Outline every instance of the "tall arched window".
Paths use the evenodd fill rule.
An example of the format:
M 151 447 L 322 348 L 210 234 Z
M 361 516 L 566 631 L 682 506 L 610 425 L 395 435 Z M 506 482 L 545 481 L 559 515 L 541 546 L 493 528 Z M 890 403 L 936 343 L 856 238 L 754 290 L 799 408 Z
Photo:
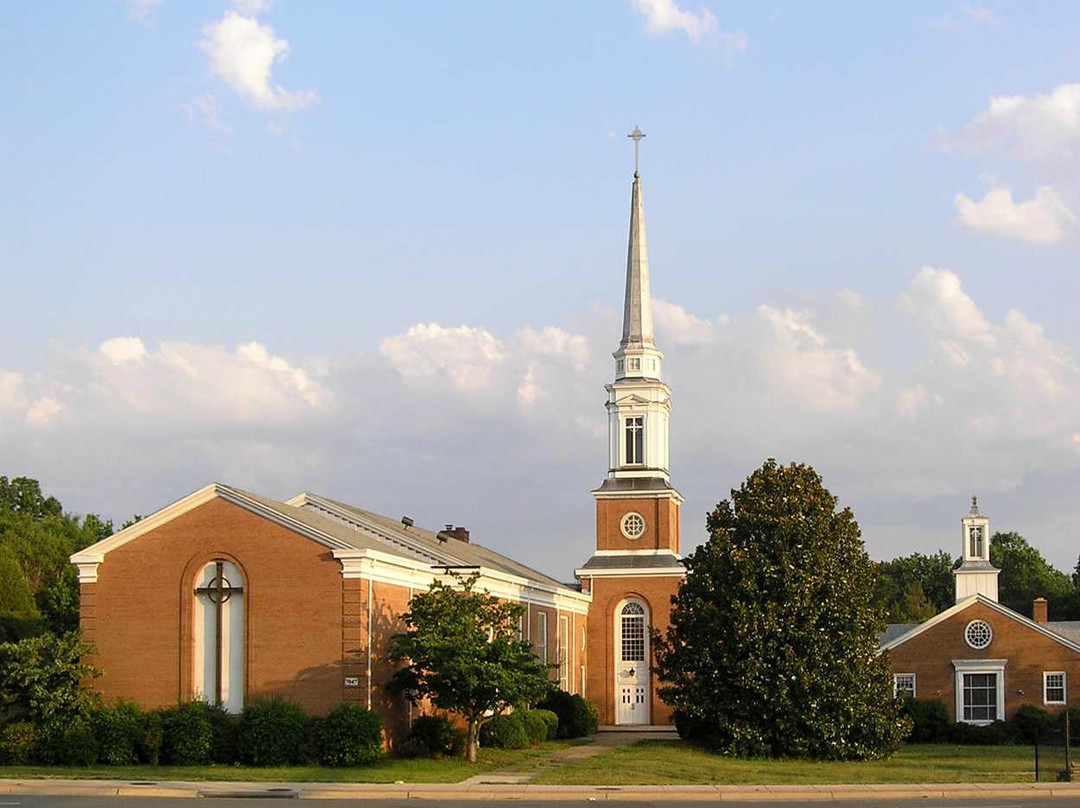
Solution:
M 645 661 L 645 609 L 640 603 L 631 602 L 625 605 L 621 611 L 622 662 Z
M 194 597 L 194 697 L 223 707 L 230 712 L 238 712 L 243 708 L 244 694 L 244 638 L 245 634 L 244 583 L 242 574 L 236 564 L 220 559 L 209 563 L 196 575 Z

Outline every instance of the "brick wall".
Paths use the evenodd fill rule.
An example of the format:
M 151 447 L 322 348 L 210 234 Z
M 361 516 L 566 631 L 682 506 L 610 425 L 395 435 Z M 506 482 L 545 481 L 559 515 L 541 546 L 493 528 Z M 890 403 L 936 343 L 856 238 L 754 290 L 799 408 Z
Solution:
M 1068 706 L 1080 706 L 1080 656 L 1054 640 L 982 604 L 976 603 L 889 652 L 893 673 L 914 673 L 916 677 L 916 696 L 921 699 L 939 699 L 945 703 L 951 715 L 955 716 L 955 669 L 951 660 L 1005 659 L 1005 716 L 1010 717 L 1022 703 L 1054 711 L 1061 707 L 1043 704 L 1043 671 L 1066 671 Z M 974 650 L 965 642 L 964 631 L 969 622 L 976 619 L 985 620 L 993 629 L 993 641 L 982 651 Z

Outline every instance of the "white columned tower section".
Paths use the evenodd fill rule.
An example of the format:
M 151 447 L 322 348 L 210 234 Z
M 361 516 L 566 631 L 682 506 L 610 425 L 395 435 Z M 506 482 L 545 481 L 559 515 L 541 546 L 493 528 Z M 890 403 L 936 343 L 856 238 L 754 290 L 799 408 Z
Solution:
M 669 479 L 669 419 L 671 408 L 671 390 L 662 380 L 662 353 L 656 347 L 654 338 L 646 235 L 640 172 L 635 170 L 633 179 L 622 340 L 613 355 L 615 362 L 615 381 L 607 386 L 609 423 L 609 478 L 648 477 Z
M 955 594 L 957 602 L 975 594 L 980 594 L 995 601 L 998 601 L 998 577 L 1001 572 L 990 563 L 990 535 L 989 520 L 979 512 L 977 497 L 973 496 L 970 513 L 961 520 L 962 528 L 962 564 L 954 571 L 955 579 Z

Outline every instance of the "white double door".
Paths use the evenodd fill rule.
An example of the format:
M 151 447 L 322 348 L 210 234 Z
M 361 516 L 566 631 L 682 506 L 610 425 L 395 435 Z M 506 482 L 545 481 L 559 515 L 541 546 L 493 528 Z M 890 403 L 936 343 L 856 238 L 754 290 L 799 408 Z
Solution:
M 616 725 L 650 724 L 648 616 L 644 605 L 636 601 L 629 601 L 616 611 L 615 622 L 616 638 L 615 658 Z

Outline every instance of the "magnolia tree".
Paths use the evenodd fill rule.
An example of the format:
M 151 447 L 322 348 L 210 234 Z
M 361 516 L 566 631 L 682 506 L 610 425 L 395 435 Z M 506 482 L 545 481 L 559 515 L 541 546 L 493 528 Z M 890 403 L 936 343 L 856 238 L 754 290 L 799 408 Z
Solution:
M 437 579 L 428 591 L 414 596 L 403 619 L 408 630 L 390 638 L 390 660 L 405 665 L 393 676 L 392 689 L 405 695 L 415 704 L 425 698 L 438 708 L 462 715 L 467 723 L 467 754 L 469 762 L 476 762 L 480 726 L 508 708 L 542 701 L 553 689 L 548 666 L 541 662 L 518 633 L 519 620 L 526 611 L 523 606 L 503 601 L 485 591 L 475 591 L 478 573 L 465 578 L 452 575 L 449 583 Z
M 662 683 L 658 693 L 673 709 L 680 734 L 718 752 L 735 755 L 832 759 L 858 759 L 884 756 L 895 750 L 911 728 L 893 697 L 889 661 L 878 653 L 878 635 L 884 624 L 874 596 L 876 570 L 864 549 L 851 509 L 841 509 L 816 472 L 807 465 L 782 466 L 770 458 L 708 516 L 709 539 L 687 559 L 688 572 L 673 602 L 670 627 L 656 644 L 656 670 Z

